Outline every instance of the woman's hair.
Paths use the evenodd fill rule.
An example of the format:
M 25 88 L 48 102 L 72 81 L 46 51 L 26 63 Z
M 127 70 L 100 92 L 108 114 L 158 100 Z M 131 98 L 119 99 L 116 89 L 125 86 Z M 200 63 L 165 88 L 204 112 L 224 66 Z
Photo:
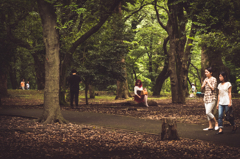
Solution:
M 208 70 L 211 74 L 213 71 L 212 67 L 209 67 L 205 69 Z
M 141 88 L 142 87 L 142 83 L 141 80 L 138 79 L 135 83 L 135 86 L 140 86 L 139 87 Z M 137 84 L 139 82 L 141 83 L 138 85 Z
M 227 82 L 228 80 L 227 73 L 225 71 L 221 71 L 220 73 L 223 77 L 224 78 L 224 82 Z

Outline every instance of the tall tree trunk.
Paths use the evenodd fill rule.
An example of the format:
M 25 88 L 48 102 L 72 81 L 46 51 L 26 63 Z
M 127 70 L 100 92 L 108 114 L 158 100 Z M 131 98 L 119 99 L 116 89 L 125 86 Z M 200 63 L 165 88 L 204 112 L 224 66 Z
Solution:
M 124 73 L 125 77 L 126 80 L 124 81 L 117 81 L 117 94 L 115 98 L 116 99 L 123 99 L 121 98 L 125 99 L 129 98 L 128 84 L 127 77 L 127 72 L 126 65 L 124 65 L 124 69 L 123 67 L 125 74 Z M 119 3 L 118 8 L 115 9 L 115 12 L 118 13 L 118 14 L 121 18 L 122 14 L 121 7 L 121 3 Z M 125 60 L 126 59 L 122 58 L 121 62 L 125 64 Z M 123 39 L 119 39 L 117 40 L 121 40 Z
M 174 103 L 185 103 L 186 96 L 185 96 L 187 88 L 187 77 L 188 63 L 187 65 L 188 59 L 189 61 L 188 56 L 189 52 L 185 50 L 186 38 L 186 34 L 185 27 L 186 29 L 187 19 L 184 10 L 186 10 L 185 5 L 187 6 L 188 5 L 184 2 L 180 2 L 176 0 L 168 0 L 168 7 L 169 11 L 168 16 L 168 21 L 166 27 L 161 21 L 158 13 L 157 6 L 157 0 L 155 0 L 155 8 L 159 24 L 166 30 L 169 36 L 169 38 L 170 48 L 168 52 L 169 66 L 169 70 L 171 83 L 172 101 Z
M 127 79 L 127 75 L 126 68 L 124 68 L 125 74 L 125 76 L 126 80 L 124 81 L 117 81 L 117 88 L 116 95 L 115 99 L 128 99 L 129 97 L 128 83 Z
M 88 96 L 89 84 L 86 80 L 85 83 L 85 95 L 86 105 L 90 104 L 88 102 Z
M 43 28 L 43 40 L 45 44 L 46 49 L 45 70 L 45 79 L 44 100 L 44 110 L 42 115 L 39 121 L 44 123 L 44 124 L 56 122 L 65 123 L 67 122 L 63 117 L 61 113 L 59 102 L 59 66 L 60 62 L 59 57 L 59 37 L 58 32 L 56 29 L 57 23 L 57 19 L 53 5 L 49 3 L 44 0 L 37 0 L 39 11 L 41 17 Z
M 176 52 L 175 47 L 176 49 L 176 44 L 175 39 L 171 37 L 170 40 L 170 48 L 168 52 L 168 60 L 169 66 L 168 70 L 170 74 L 171 87 L 172 97 L 172 103 L 176 103 L 180 102 L 178 100 L 179 95 L 178 88 L 179 85 L 178 84 L 177 72 L 176 67 Z
M 155 96 L 160 95 L 160 94 L 162 87 L 162 86 L 164 82 L 169 76 L 170 75 L 168 71 L 167 50 L 167 42 L 169 41 L 169 37 L 168 36 L 165 40 L 164 38 L 163 49 L 164 49 L 164 53 L 166 57 L 164 64 L 164 68 L 163 69 L 157 78 L 156 81 L 153 92 L 154 97 Z

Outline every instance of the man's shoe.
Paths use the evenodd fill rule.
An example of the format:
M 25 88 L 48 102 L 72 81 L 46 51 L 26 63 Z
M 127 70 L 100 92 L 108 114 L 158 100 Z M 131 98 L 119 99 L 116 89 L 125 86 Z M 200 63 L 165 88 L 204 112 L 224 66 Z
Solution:
M 210 128 L 205 128 L 202 130 L 206 131 L 213 130 L 213 128 L 208 129 Z
M 223 131 L 215 133 L 218 135 L 220 134 L 223 134 Z

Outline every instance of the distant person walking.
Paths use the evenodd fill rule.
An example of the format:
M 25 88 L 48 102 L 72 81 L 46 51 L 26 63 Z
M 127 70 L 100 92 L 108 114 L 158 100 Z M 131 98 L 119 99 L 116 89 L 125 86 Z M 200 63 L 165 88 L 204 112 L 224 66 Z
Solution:
M 218 86 L 218 90 L 219 90 L 217 106 L 218 111 L 219 115 L 218 118 L 219 132 L 216 134 L 223 134 L 223 113 L 225 108 L 225 113 L 229 111 L 232 111 L 232 98 L 231 94 L 232 86 L 230 82 L 228 82 L 227 73 L 223 71 L 221 73 L 220 71 L 219 79 L 221 82 Z M 236 127 L 234 120 L 234 117 L 229 117 L 229 121 L 232 126 L 233 126 L 232 131 L 234 134 L 237 129 L 237 125 Z
M 26 89 L 29 90 L 30 88 L 29 80 L 26 85 Z
M 147 108 L 148 106 L 149 108 L 147 101 L 148 97 L 147 93 L 147 89 L 145 87 L 144 90 L 142 84 L 141 80 L 137 80 L 135 84 L 134 91 L 135 96 L 134 97 L 134 101 L 138 102 L 139 103 L 145 102 L 144 103 Z
M 194 97 L 196 95 L 194 95 L 197 91 L 196 87 L 194 83 L 192 83 L 192 86 L 190 92 L 190 97 Z
M 73 100 L 75 96 L 75 103 L 76 107 L 78 106 L 78 102 L 79 90 L 79 84 L 81 81 L 81 80 L 80 76 L 76 74 L 77 72 L 74 68 L 72 71 L 72 75 L 69 77 L 68 82 L 70 85 L 70 104 L 71 108 L 75 108 L 73 106 Z
M 24 79 L 23 79 L 20 84 L 20 85 L 23 91 L 24 89 L 25 91 L 25 83 Z
M 213 130 L 213 126 L 211 120 L 214 120 L 215 124 L 215 130 L 217 130 L 219 129 L 217 120 L 216 119 L 212 113 L 212 111 L 216 103 L 216 90 L 217 82 L 216 78 L 212 76 L 212 72 L 213 72 L 211 67 L 210 67 L 206 69 L 205 68 L 205 73 L 206 77 L 201 87 L 201 89 L 205 88 L 204 99 L 205 107 L 207 118 L 209 122 L 209 127 L 202 130 L 205 130 L 203 131 Z

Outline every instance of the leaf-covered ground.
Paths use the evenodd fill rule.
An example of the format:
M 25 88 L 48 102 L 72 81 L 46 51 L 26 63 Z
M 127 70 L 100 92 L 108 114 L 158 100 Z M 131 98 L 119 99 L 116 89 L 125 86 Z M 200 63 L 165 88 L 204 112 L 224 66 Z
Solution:
M 120 130 L 112 130 L 94 126 L 70 124 L 57 124 L 41 125 L 40 123 L 36 123 L 29 119 L 18 117 L 12 117 L 0 116 L 0 158 L 5 159 L 9 159 L 16 158 L 21 159 L 32 158 L 36 159 L 49 158 L 85 158 L 83 159 L 100 158 L 118 159 L 122 158 L 147 159 L 152 158 L 171 159 L 175 158 L 182 159 L 197 159 L 201 158 L 204 159 L 217 158 L 221 159 L 234 158 L 240 158 L 240 149 L 232 147 L 215 145 L 210 143 L 198 140 L 184 139 L 173 141 L 161 141 L 160 136 L 135 132 L 131 132 Z
M 205 158 L 203 159 L 214 158 L 240 158 L 240 149 L 232 147 L 216 145 L 199 140 L 186 139 L 182 138 L 176 141 L 162 141 L 159 135 L 148 134 L 123 130 L 106 129 L 101 127 L 85 125 L 67 124 L 59 124 L 43 125 L 35 122 L 31 119 L 15 117 L 0 116 L 0 158 L 6 159 L 15 158 L 79 158 L 112 158 L 116 159 L 121 158 L 171 158 L 198 158 Z M 122 115 L 159 120 L 163 117 L 169 116 L 173 116 L 177 118 L 178 122 L 190 123 L 207 124 L 204 107 L 203 103 L 201 99 L 188 99 L 186 104 L 172 104 L 170 99 L 153 99 L 158 102 L 158 106 L 140 107 L 128 106 L 125 100 L 119 100 L 115 101 L 113 96 L 99 96 L 98 98 L 89 100 L 90 105 L 86 106 L 82 97 L 79 108 L 72 109 L 68 106 L 61 106 L 61 110 L 82 111 L 86 111 Z M 3 104 L 2 109 L 7 108 L 43 108 L 43 91 L 23 91 L 19 90 L 15 91 L 9 91 L 10 96 L 2 99 Z M 239 126 L 239 119 L 240 111 L 239 109 L 240 99 L 233 99 L 233 103 L 236 117 L 236 122 Z

